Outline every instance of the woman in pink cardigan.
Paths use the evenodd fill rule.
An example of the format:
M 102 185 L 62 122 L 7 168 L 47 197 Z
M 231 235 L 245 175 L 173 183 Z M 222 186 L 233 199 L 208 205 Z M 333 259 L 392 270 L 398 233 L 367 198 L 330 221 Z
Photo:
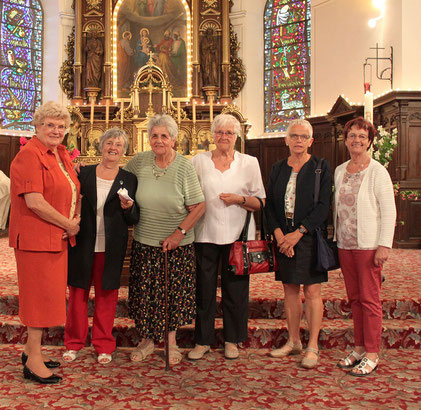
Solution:
M 392 181 L 385 167 L 371 157 L 368 151 L 374 139 L 375 129 L 372 124 L 361 117 L 348 121 L 344 129 L 345 144 L 352 158 L 335 169 L 335 210 L 334 215 L 335 229 L 339 252 L 340 263 L 345 283 L 348 298 L 351 304 L 354 327 L 354 350 L 338 363 L 338 367 L 351 370 L 350 374 L 354 376 L 367 376 L 377 369 L 379 359 L 378 354 L 380 349 L 382 324 L 382 308 L 380 294 L 382 279 L 381 273 L 383 265 L 388 259 L 389 251 L 392 246 L 396 216 L 396 212 Z

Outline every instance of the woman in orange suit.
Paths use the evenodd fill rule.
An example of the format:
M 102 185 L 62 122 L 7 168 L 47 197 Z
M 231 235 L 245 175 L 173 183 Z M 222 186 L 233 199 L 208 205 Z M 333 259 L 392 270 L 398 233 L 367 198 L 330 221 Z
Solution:
M 22 354 L 23 373 L 24 377 L 46 385 L 60 382 L 62 378 L 52 373 L 51 368 L 59 367 L 61 363 L 47 359 L 41 352 L 42 328 L 64 324 L 66 318 L 67 250 L 69 241 L 74 246 L 74 237 L 79 230 L 80 217 L 78 213 L 80 186 L 69 156 L 62 143 L 65 131 L 70 124 L 70 116 L 65 106 L 52 102 L 47 102 L 35 112 L 33 121 L 37 132 L 17 155 L 11 164 L 11 208 L 9 234 L 9 245 L 15 249 L 19 289 L 19 315 L 22 322 L 28 329 L 28 338 Z

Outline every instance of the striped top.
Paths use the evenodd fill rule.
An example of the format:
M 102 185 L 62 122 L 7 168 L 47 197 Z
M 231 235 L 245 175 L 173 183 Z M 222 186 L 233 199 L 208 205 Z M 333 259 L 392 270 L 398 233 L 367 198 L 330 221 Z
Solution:
M 151 246 L 161 246 L 160 242 L 173 233 L 189 213 L 185 207 L 205 201 L 194 167 L 188 159 L 178 153 L 165 172 L 155 166 L 158 172 L 153 173 L 154 155 L 153 151 L 138 153 L 125 167 L 126 170 L 136 175 L 138 179 L 138 186 L 135 199 L 140 208 L 140 218 L 138 224 L 134 228 L 134 239 L 139 242 Z M 181 241 L 180 246 L 191 244 L 194 240 L 194 232 L 192 228 Z

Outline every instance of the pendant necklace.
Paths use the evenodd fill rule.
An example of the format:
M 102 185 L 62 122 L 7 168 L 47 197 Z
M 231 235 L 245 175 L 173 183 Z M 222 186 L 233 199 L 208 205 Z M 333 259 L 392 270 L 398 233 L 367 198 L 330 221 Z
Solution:
M 161 177 L 165 175 L 170 164 L 172 163 L 175 152 L 174 150 L 174 155 L 172 151 L 169 161 L 167 161 L 167 165 L 165 168 L 161 168 L 156 165 L 156 157 L 154 158 L 154 162 L 152 166 L 152 172 L 156 179 L 157 180 Z

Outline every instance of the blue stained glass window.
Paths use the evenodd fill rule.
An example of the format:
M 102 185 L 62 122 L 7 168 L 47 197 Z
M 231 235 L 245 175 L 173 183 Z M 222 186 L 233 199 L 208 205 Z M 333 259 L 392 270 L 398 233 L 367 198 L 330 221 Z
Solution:
M 42 41 L 43 13 L 39 0 L 5 0 L 0 3 L 1 19 L 0 34 L 0 111 L 3 122 L 3 128 L 26 130 L 33 129 L 32 122 L 33 114 L 41 102 L 42 68 Z
M 310 0 L 267 0 L 264 15 L 264 44 L 265 52 L 264 75 L 265 99 L 265 132 L 271 132 L 282 131 L 286 129 L 290 120 L 305 117 L 310 114 L 310 30 L 311 17 Z

